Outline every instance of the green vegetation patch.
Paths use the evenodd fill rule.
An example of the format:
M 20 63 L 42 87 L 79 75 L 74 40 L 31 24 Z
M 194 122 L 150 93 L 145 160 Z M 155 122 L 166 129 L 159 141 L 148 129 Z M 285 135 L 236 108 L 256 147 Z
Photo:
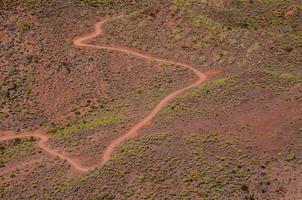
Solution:
M 141 151 L 146 150 L 147 146 L 143 146 L 138 143 L 133 141 L 133 142 L 130 141 L 126 144 L 128 145 L 123 145 L 119 150 L 115 156 L 118 161 L 118 158 L 121 159 L 125 156 L 133 156 L 138 155 Z M 154 134 L 150 135 L 147 137 L 143 137 L 141 140 L 145 143 L 149 143 L 155 145 L 160 145 L 169 140 L 169 137 L 171 137 L 171 134 L 169 133 L 160 133 L 158 134 Z
M 91 6 L 98 7 L 100 7 L 105 10 L 108 10 L 108 12 L 112 12 L 112 13 L 116 14 L 123 11 L 127 10 L 131 12 L 142 9 L 142 5 L 144 9 L 146 7 L 156 0 L 146 0 L 134 1 L 131 3 L 128 2 L 130 1 L 120 0 L 79 0 Z
M 201 96 L 203 94 L 208 93 L 216 89 L 226 87 L 228 83 L 229 84 L 234 84 L 234 80 L 230 78 L 222 78 L 224 79 L 220 79 L 209 82 L 204 84 L 199 87 L 198 87 L 191 92 L 187 93 L 184 97 L 184 98 L 188 98 L 197 96 Z
M 92 6 L 96 6 L 105 5 L 107 6 L 113 4 L 114 1 L 112 0 L 81 0 L 84 2 Z
M 0 187 L 0 197 L 2 198 L 3 197 L 5 193 L 5 189 L 2 187 Z
M 235 195 L 242 192 L 257 190 L 251 178 L 252 175 L 257 176 L 259 170 L 263 165 L 266 170 L 270 167 L 269 157 L 256 155 L 251 152 L 245 145 L 242 145 L 242 139 L 236 139 L 226 142 L 219 133 L 212 132 L 195 135 L 182 136 L 178 134 L 167 133 L 149 134 L 131 140 L 118 149 L 112 161 L 98 169 L 92 171 L 84 181 L 74 180 L 78 182 L 71 188 L 67 188 L 63 191 L 59 191 L 60 194 L 70 194 L 70 192 L 75 192 L 78 187 L 84 188 L 88 187 L 91 192 L 79 194 L 81 198 L 94 197 L 103 197 L 109 195 L 115 197 L 120 197 L 120 199 L 199 199 L 221 199 L 225 197 L 228 199 L 234 199 Z M 181 189 L 175 187 L 175 185 L 182 185 Z
M 19 20 L 16 22 L 16 25 L 20 30 L 24 32 L 29 30 L 30 29 L 30 25 L 23 21 Z
M 229 78 L 226 78 L 220 79 L 205 83 L 200 86 L 195 88 L 190 91 L 179 97 L 172 103 L 167 107 L 166 111 L 173 111 L 173 112 L 181 110 L 186 110 L 190 112 L 194 112 L 194 110 L 196 109 L 187 107 L 187 106 L 186 102 L 191 100 L 194 98 L 199 98 L 203 97 L 205 98 L 209 98 L 222 94 L 220 93 L 216 93 L 213 91 L 220 89 L 225 89 L 226 93 L 227 89 L 232 87 L 236 82 L 233 78 L 227 77 Z
M 272 90 L 278 92 L 280 92 L 288 90 L 288 88 L 296 84 L 301 83 L 302 79 L 302 75 L 301 77 L 300 75 L 287 72 L 282 72 L 275 70 L 268 70 L 264 69 L 263 72 L 265 76 L 264 75 L 265 86 L 270 88 Z
M 98 116 L 93 118 L 89 121 L 83 121 L 79 123 L 73 124 L 65 127 L 61 129 L 52 129 L 48 131 L 54 133 L 55 133 L 57 137 L 64 138 L 65 138 L 77 132 L 78 132 L 86 130 L 94 130 L 101 126 L 108 126 L 121 122 L 125 120 L 125 116 L 110 114 L 106 116 Z
M 25 156 L 34 154 L 35 152 L 35 145 L 34 147 L 35 141 L 33 140 L 24 140 L 16 139 L 12 144 L 0 146 L 0 165 L 4 165 L 4 164 Z
M 285 72 L 281 72 L 270 70 L 264 70 L 265 73 L 270 76 L 275 78 L 282 79 L 290 81 L 297 81 L 302 80 L 302 77 L 300 76 L 296 76 L 291 73 Z
M 227 29 L 226 28 L 223 24 L 222 24 L 206 16 L 197 13 L 193 15 L 192 19 L 195 27 L 198 28 L 204 27 L 205 28 L 211 31 L 216 31 L 220 32 Z
M 173 12 L 179 11 L 183 11 L 189 9 L 191 5 L 191 2 L 186 0 L 174 0 L 173 4 L 170 6 L 170 10 Z

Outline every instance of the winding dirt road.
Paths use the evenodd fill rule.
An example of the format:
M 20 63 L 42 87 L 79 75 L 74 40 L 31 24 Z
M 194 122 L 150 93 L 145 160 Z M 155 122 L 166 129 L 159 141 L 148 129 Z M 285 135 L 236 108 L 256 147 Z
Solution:
M 103 49 L 117 51 L 122 52 L 127 54 L 131 54 L 140 58 L 167 64 L 173 64 L 191 70 L 198 78 L 194 83 L 188 86 L 178 90 L 171 93 L 158 103 L 154 109 L 146 116 L 127 132 L 110 143 L 111 144 L 107 147 L 102 156 L 102 163 L 106 163 L 111 157 L 115 149 L 125 141 L 138 135 L 138 131 L 150 123 L 155 116 L 171 101 L 180 94 L 187 90 L 199 85 L 204 82 L 207 78 L 205 74 L 199 71 L 193 67 L 187 64 L 179 62 L 158 58 L 144 53 L 140 53 L 136 51 L 130 50 L 126 48 L 120 47 L 93 45 L 86 43 L 87 40 L 93 39 L 102 35 L 103 35 L 103 31 L 102 26 L 111 19 L 106 19 L 99 22 L 95 25 L 95 31 L 92 33 L 85 36 L 82 36 L 74 39 L 73 44 L 79 47 L 85 47 L 97 49 Z
M 131 54 L 137 57 L 145 59 L 162 63 L 177 65 L 190 70 L 197 76 L 197 80 L 192 84 L 181 89 L 175 91 L 169 94 L 156 105 L 151 112 L 124 134 L 112 141 L 102 154 L 101 160 L 101 164 L 106 163 L 111 157 L 116 148 L 127 140 L 137 136 L 142 128 L 148 125 L 153 119 L 168 103 L 174 99 L 179 95 L 184 92 L 194 87 L 199 85 L 204 82 L 207 78 L 205 74 L 199 71 L 190 65 L 183 63 L 159 58 L 122 47 L 98 45 L 94 45 L 87 43 L 87 41 L 103 35 L 103 31 L 102 26 L 111 19 L 106 19 L 96 23 L 94 32 L 90 34 L 83 36 L 77 37 L 73 40 L 73 44 L 78 47 L 82 47 L 98 49 L 102 49 L 123 52 L 121 53 Z M 17 138 L 21 139 L 33 137 L 39 139 L 38 146 L 46 152 L 51 155 L 67 161 L 73 168 L 81 172 L 87 172 L 95 168 L 97 166 L 91 166 L 87 167 L 80 164 L 73 159 L 51 148 L 47 143 L 50 137 L 42 131 L 34 131 L 36 132 L 28 133 L 16 134 L 12 132 L 0 132 L 0 142 L 8 140 L 17 139 Z M 120 17 L 117 17 L 110 20 L 118 19 Z

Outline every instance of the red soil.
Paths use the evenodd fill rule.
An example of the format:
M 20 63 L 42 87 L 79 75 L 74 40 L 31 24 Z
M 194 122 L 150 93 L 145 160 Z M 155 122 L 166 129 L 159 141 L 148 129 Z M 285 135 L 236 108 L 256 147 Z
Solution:
M 95 26 L 95 32 L 92 33 L 85 36 L 80 37 L 76 38 L 73 42 L 76 46 L 83 47 L 87 47 L 91 48 L 112 50 L 119 51 L 124 53 L 131 54 L 138 57 L 146 59 L 163 63 L 178 65 L 188 69 L 195 73 L 198 78 L 194 83 L 184 88 L 178 90 L 171 93 L 162 100 L 157 105 L 150 113 L 133 127 L 126 133 L 113 141 L 111 143 L 106 149 L 102 157 L 102 164 L 108 161 L 116 148 L 120 145 L 127 140 L 136 136 L 140 133 L 137 132 L 145 126 L 149 124 L 156 115 L 158 113 L 171 101 L 180 94 L 187 90 L 199 85 L 206 80 L 206 75 L 200 72 L 191 66 L 187 64 L 158 58 L 131 50 L 126 49 L 121 47 L 103 46 L 86 44 L 85 41 L 92 39 L 103 34 L 102 25 L 108 21 L 108 19 L 98 22 Z
M 65 160 L 73 167 L 77 170 L 81 172 L 85 172 L 89 171 L 90 167 L 86 167 L 76 162 L 76 161 L 69 157 L 51 148 L 47 143 L 50 137 L 42 132 L 43 131 L 34 131 L 36 132 L 28 133 L 17 134 L 10 132 L 5 132 L 5 134 L 2 134 L 0 138 L 0 142 L 3 141 L 15 139 L 19 139 L 30 138 L 32 137 L 40 139 L 37 145 L 47 153 L 51 155 L 59 158 L 63 160 Z
M 25 168 L 29 166 L 36 165 L 34 164 L 40 163 L 44 160 L 41 158 L 38 159 L 34 159 L 26 162 L 23 162 L 17 165 L 12 167 L 7 167 L 9 168 L 5 167 L 4 169 L 1 169 L 0 176 L 5 175 L 3 174 L 7 174 L 14 171 L 18 169 Z
M 153 119 L 168 103 L 174 99 L 179 95 L 184 92 L 194 87 L 199 85 L 204 82 L 207 78 L 207 76 L 191 66 L 187 64 L 183 63 L 159 58 L 122 47 L 109 46 L 93 45 L 84 42 L 102 35 L 103 31 L 102 26 L 110 19 L 106 19 L 99 22 L 95 26 L 95 31 L 92 33 L 84 36 L 78 37 L 73 40 L 74 45 L 81 47 L 85 47 L 97 49 L 103 49 L 117 51 L 128 54 L 131 54 L 140 58 L 154 61 L 162 63 L 177 65 L 185 68 L 190 70 L 196 74 L 197 78 L 195 82 L 190 85 L 183 88 L 175 91 L 171 93 L 159 102 L 151 112 L 146 116 L 127 132 L 121 136 L 112 141 L 109 145 L 105 150 L 102 156 L 101 161 L 102 164 L 106 163 L 111 157 L 116 148 L 129 139 L 135 137 L 139 134 L 138 131 L 149 124 Z M 51 148 L 47 143 L 50 137 L 41 131 L 36 131 L 31 133 L 16 134 L 11 132 L 4 132 L 0 133 L 0 142 L 19 138 L 20 139 L 24 138 L 33 137 L 40 139 L 38 144 L 40 148 L 46 152 L 51 155 L 56 156 L 63 160 L 65 160 L 75 169 L 81 172 L 86 172 L 90 170 L 95 168 L 95 166 L 86 167 L 80 164 L 73 159 Z

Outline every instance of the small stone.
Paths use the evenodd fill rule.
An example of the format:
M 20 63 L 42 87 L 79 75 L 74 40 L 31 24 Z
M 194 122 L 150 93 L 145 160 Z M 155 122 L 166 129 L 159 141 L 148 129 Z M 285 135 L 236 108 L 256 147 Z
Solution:
M 5 86 L 1 88 L 3 89 L 0 90 L 0 96 L 7 97 L 9 96 L 9 91 L 8 87 Z
M 16 29 L 16 25 L 14 24 L 7 24 L 6 27 L 7 30 L 10 31 L 15 31 Z
M 204 56 L 200 56 L 199 59 L 200 62 L 203 63 L 207 61 L 207 58 Z
M 229 42 L 232 46 L 233 45 L 238 44 L 238 41 L 234 39 L 230 39 Z
M 17 85 L 14 83 L 10 83 L 11 84 L 8 84 L 7 88 L 9 89 L 7 90 L 12 90 L 16 89 Z
M 7 73 L 10 75 L 14 74 L 16 72 L 16 68 L 14 66 L 11 66 L 7 67 Z
M 282 33 L 286 33 L 293 32 L 293 28 L 290 26 L 284 26 L 279 29 Z
M 9 50 L 10 50 L 13 45 L 12 43 L 6 43 L 2 44 L 4 50 L 8 51 Z
M 67 54 L 69 55 L 68 56 L 73 59 L 74 58 L 77 56 L 73 53 L 71 52 Z
M 260 49 L 260 44 L 257 42 L 255 43 L 248 49 L 247 50 L 248 55 L 249 54 Z

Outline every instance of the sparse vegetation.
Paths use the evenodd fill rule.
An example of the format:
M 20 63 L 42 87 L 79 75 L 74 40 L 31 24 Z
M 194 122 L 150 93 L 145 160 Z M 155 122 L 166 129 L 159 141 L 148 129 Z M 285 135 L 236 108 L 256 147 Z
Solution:
M 23 157 L 23 158 L 27 156 L 31 156 L 36 153 L 37 153 L 35 148 L 34 146 L 35 142 L 34 140 L 30 140 L 22 141 L 17 139 L 10 144 L 1 146 L 0 150 L 0 154 L 1 156 L 0 161 L 1 165 L 5 165 L 7 163 L 18 160 Z
M 48 147 L 86 166 L 98 166 L 93 170 L 80 175 L 72 170 L 68 162 L 47 154 L 37 147 L 38 142 L 34 139 L 23 139 L 0 141 L 0 199 L 88 199 L 93 200 L 126 199 L 240 199 L 244 200 L 265 199 L 302 199 L 302 192 L 300 187 L 302 156 L 301 99 L 302 84 L 301 57 L 301 3 L 296 0 L 283 1 L 263 0 L 222 0 L 218 1 L 196 0 L 65 0 L 3 0 L 0 4 L 1 65 L 0 78 L 0 138 L 10 134 L 2 131 L 11 130 L 18 133 L 48 130 L 49 142 Z M 206 82 L 177 96 L 152 121 L 137 132 L 139 136 L 131 139 L 117 148 L 111 160 L 104 165 L 98 165 L 105 148 L 139 122 L 168 94 L 193 83 L 196 77 L 191 71 L 176 65 L 151 61 L 128 54 L 104 49 L 76 48 L 73 43 L 75 36 L 89 34 L 97 20 L 104 17 L 123 16 L 109 21 L 104 26 L 104 36 L 89 40 L 89 44 L 121 47 L 156 57 L 187 64 L 206 74 L 208 78 Z
M 76 124 L 71 125 L 57 130 L 51 129 L 50 132 L 54 132 L 57 136 L 62 138 L 67 137 L 76 132 L 79 132 L 85 130 L 94 130 L 100 126 L 109 126 L 115 123 L 118 123 L 125 119 L 124 118 L 123 116 L 115 115 L 111 115 L 100 117 L 96 117 L 90 120 L 81 122 Z
M 16 25 L 21 31 L 27 31 L 31 28 L 30 27 L 26 22 L 22 21 L 18 21 L 17 20 Z

